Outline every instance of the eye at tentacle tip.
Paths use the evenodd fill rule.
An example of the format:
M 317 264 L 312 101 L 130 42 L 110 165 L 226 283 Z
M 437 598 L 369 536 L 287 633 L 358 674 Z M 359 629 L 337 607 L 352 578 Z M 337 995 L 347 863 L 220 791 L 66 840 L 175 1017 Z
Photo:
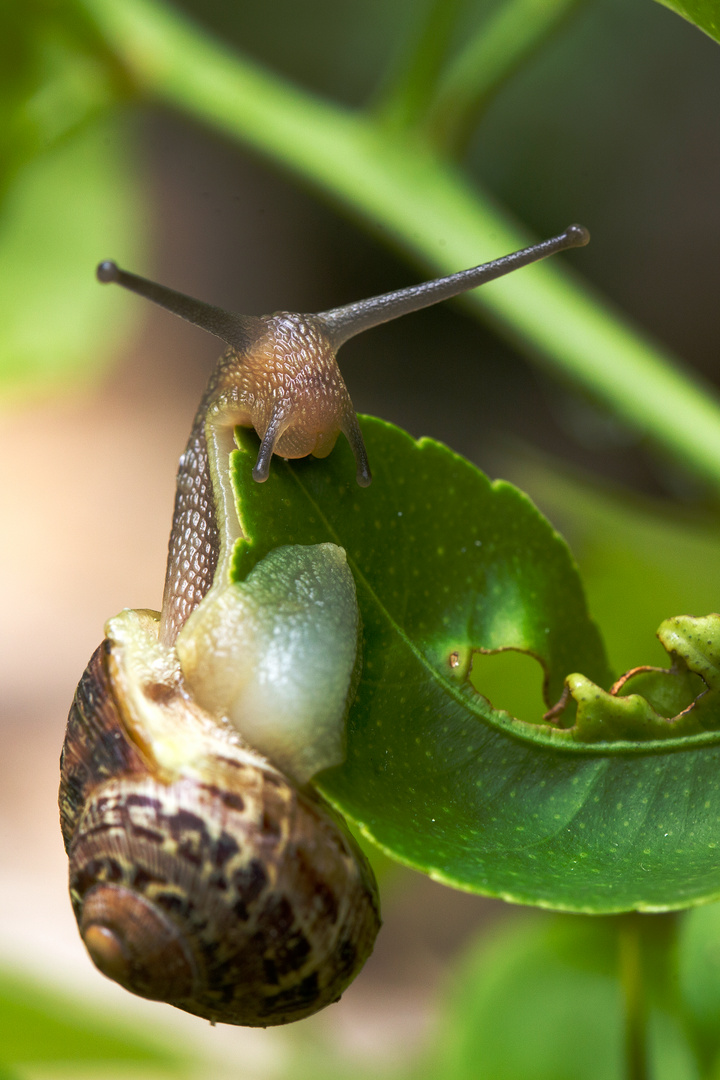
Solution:
M 358 461 L 357 465 L 356 478 L 357 484 L 362 487 L 368 487 L 372 481 L 372 475 L 367 460 L 362 462 Z
M 106 283 L 117 282 L 119 275 L 119 270 L 117 264 L 111 260 L 106 260 L 98 264 L 96 272 L 97 279 L 102 283 Z
M 260 484 L 268 480 L 272 457 L 279 439 L 284 429 L 288 426 L 287 419 L 278 410 L 272 417 L 263 436 L 255 465 L 252 471 L 253 479 Z
M 272 453 L 264 453 L 264 447 L 261 446 L 256 463 L 252 470 L 252 477 L 258 483 L 265 483 L 269 477 L 270 465 Z
M 577 224 L 572 224 L 566 229 L 565 234 L 567 238 L 569 246 L 576 247 L 585 246 L 589 243 L 591 238 L 589 230 L 584 226 Z

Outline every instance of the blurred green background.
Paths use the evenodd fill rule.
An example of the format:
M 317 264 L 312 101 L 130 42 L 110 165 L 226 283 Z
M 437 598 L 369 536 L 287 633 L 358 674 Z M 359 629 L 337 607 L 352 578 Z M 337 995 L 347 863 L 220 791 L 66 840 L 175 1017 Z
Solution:
M 617 1077 L 622 1038 L 620 991 L 612 943 L 603 921 L 529 913 L 453 891 L 380 863 L 386 926 L 367 969 L 337 1007 L 287 1031 L 215 1031 L 164 1006 L 135 1001 L 93 972 L 73 926 L 55 808 L 57 759 L 72 691 L 108 616 L 123 607 L 159 606 L 175 464 L 218 346 L 202 333 L 94 281 L 94 265 L 104 257 L 211 302 L 249 313 L 320 310 L 429 277 L 433 262 L 405 249 L 385 223 L 318 192 L 279 155 L 273 161 L 143 92 L 93 17 L 104 5 L 34 0 L 0 7 L 0 270 L 1 718 L 4 746 L 0 787 L 0 1077 L 320 1076 Z M 720 50 L 712 40 L 651 0 L 589 0 L 565 6 L 563 19 L 494 89 L 455 164 L 530 234 L 551 236 L 576 219 L 591 229 L 592 244 L 572 257 L 572 268 L 656 341 L 717 389 L 717 254 L 720 235 Z M 519 482 L 571 542 L 616 670 L 662 659 L 653 633 L 664 616 L 720 609 L 716 487 L 681 460 L 673 459 L 547 364 L 511 327 L 473 319 L 462 304 L 448 304 L 374 331 L 343 349 L 341 363 L 356 407 L 447 443 L 491 474 Z M 195 0 L 174 9 L 283 78 L 352 109 L 380 100 L 414 54 L 430 5 L 409 0 L 278 0 L 266 5 Z M 653 1076 L 713 1075 L 717 1051 L 711 1033 L 719 992 L 719 915 L 711 907 L 685 919 L 680 1003 L 653 1002 Z M 503 7 L 503 0 L 447 4 L 451 53 Z M 495 704 L 533 714 L 540 683 L 521 688 L 499 660 L 487 692 Z M 702 1054 L 687 1049 L 687 1030 L 698 1031 Z M 692 997 L 699 969 L 710 989 Z

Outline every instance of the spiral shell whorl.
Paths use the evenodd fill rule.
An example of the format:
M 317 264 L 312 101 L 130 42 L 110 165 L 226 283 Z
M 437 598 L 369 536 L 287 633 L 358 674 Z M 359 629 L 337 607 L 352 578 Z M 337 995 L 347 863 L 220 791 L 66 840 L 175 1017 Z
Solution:
M 192 996 L 199 981 L 194 957 L 169 916 L 138 893 L 119 885 L 100 884 L 92 887 L 83 900 L 80 922 L 81 934 L 91 958 L 100 971 L 129 990 L 148 998 L 165 1001 L 181 1000 Z
M 110 694 L 98 694 L 108 679 L 102 651 L 97 650 L 79 687 L 68 724 L 60 799 L 70 858 L 70 892 L 79 927 L 93 960 L 104 973 L 141 996 L 163 1000 L 212 1021 L 263 1026 L 300 1019 L 337 999 L 370 954 L 379 923 L 375 885 L 365 859 L 319 798 L 294 786 L 259 755 L 254 763 L 247 752 L 212 758 L 203 779 L 182 775 L 167 784 L 157 777 L 124 731 Z M 113 778 L 108 756 L 115 758 Z

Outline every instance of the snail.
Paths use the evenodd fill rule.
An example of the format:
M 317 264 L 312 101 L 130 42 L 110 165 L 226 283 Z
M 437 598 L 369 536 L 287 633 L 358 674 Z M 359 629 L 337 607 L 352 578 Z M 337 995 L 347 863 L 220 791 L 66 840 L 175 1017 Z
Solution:
M 125 610 L 106 624 L 105 639 L 88 662 L 72 703 L 61 757 L 60 818 L 69 863 L 70 896 L 82 938 L 98 970 L 138 995 L 165 1002 L 214 1022 L 266 1026 L 302 1019 L 338 999 L 371 953 L 381 920 L 373 872 L 345 823 L 311 786 L 315 775 L 345 759 L 345 723 L 361 668 L 361 625 L 353 578 L 343 549 L 332 544 L 278 547 L 257 563 L 244 582 L 230 581 L 233 550 L 243 536 L 230 480 L 229 460 L 235 424 L 253 426 L 261 440 L 253 477 L 265 481 L 273 452 L 288 457 L 329 455 L 340 432 L 346 434 L 355 455 L 359 485 L 371 480 L 362 434 L 334 355 L 342 343 L 362 330 L 449 297 L 563 249 L 588 243 L 587 230 L 573 225 L 558 237 L 460 274 L 314 315 L 284 313 L 260 318 L 230 314 L 102 262 L 97 270 L 101 281 L 117 281 L 224 339 L 229 345 L 210 379 L 179 466 L 162 610 Z

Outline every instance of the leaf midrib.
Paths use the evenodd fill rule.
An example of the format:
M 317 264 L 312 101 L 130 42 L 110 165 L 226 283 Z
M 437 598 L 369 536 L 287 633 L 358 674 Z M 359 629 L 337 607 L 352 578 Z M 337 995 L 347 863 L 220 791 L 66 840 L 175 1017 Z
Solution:
M 538 745 L 559 753 L 578 754 L 587 757 L 664 755 L 673 752 L 689 752 L 703 746 L 720 744 L 720 732 L 708 732 L 684 738 L 656 740 L 640 743 L 618 740 L 611 743 L 594 743 L 561 742 L 539 730 L 531 734 L 519 731 L 515 727 L 503 722 L 494 706 L 489 705 L 497 719 L 484 716 L 469 696 L 442 676 L 393 617 L 352 556 L 347 553 L 341 536 L 322 510 L 319 503 L 302 480 L 299 472 L 284 462 L 282 467 L 317 515 L 333 540 L 344 549 L 356 581 L 360 583 L 371 598 L 384 619 L 429 676 L 451 699 L 470 713 L 473 718 L 494 730 L 526 745 Z M 478 697 L 482 697 L 467 679 L 463 685 Z M 515 723 L 529 723 L 511 717 Z

